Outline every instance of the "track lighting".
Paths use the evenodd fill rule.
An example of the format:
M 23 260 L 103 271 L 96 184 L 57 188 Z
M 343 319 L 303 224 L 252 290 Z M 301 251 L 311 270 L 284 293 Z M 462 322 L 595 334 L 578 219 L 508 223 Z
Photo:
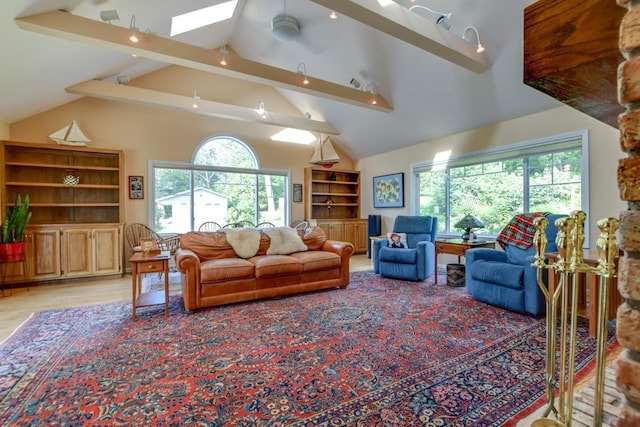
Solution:
M 261 116 L 262 118 L 266 118 L 266 113 L 265 106 L 264 102 L 261 102 L 258 109 L 255 110 L 257 114 Z
M 371 83 L 367 85 L 364 90 L 366 92 L 371 93 L 372 97 L 370 103 L 373 105 L 377 105 L 376 93 L 375 93 L 372 82 Z
M 194 90 L 193 101 L 192 108 L 196 109 L 199 108 L 199 102 L 200 98 L 197 94 L 197 92 L 195 88 Z
M 113 22 L 118 22 L 119 18 L 118 14 L 116 10 L 106 10 L 100 12 L 100 16 L 101 20 L 110 24 Z
M 137 36 L 138 28 L 134 25 L 136 25 L 135 20 L 135 15 L 132 15 L 130 25 L 130 29 L 132 30 L 132 34 L 129 36 L 129 40 L 134 43 L 138 43 L 139 41 L 138 37 Z
M 474 32 L 475 32 L 476 37 L 477 45 L 476 53 L 481 53 L 485 51 L 485 47 L 481 44 L 478 31 L 476 27 L 474 26 L 467 26 L 464 31 L 463 34 L 463 39 L 470 42 L 471 40 L 467 36 L 467 32 L 470 30 Z
M 224 66 L 225 66 L 228 64 L 226 60 L 227 54 L 228 56 L 228 51 L 227 51 L 225 42 L 223 40 L 223 43 L 220 49 L 220 52 L 222 56 L 222 59 L 220 60 L 220 64 Z
M 435 11 L 425 6 L 419 5 L 414 5 L 409 8 L 410 12 L 417 8 L 424 9 L 439 16 L 435 23 L 448 30 L 450 29 L 450 21 L 453 13 L 443 13 Z
M 118 75 L 116 78 L 118 84 L 125 84 L 129 83 L 129 77 L 126 75 Z
M 350 83 L 350 85 L 356 89 L 360 89 L 361 85 L 360 81 L 354 78 L 352 78 L 349 83 Z
M 300 63 L 297 69 L 297 71 L 298 73 L 303 75 L 303 82 L 301 82 L 305 85 L 309 85 L 309 81 L 307 75 L 306 66 L 304 63 Z
M 335 11 L 336 10 L 332 10 L 329 16 L 332 19 L 337 19 L 338 16 L 337 15 Z

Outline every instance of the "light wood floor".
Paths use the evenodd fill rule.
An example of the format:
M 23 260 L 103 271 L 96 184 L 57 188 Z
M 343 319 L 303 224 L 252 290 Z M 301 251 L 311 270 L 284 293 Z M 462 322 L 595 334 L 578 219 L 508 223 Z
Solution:
M 127 274 L 120 278 L 105 280 L 76 281 L 63 283 L 42 284 L 28 288 L 15 288 L 10 296 L 5 290 L 5 296 L 0 298 L 0 341 L 4 340 L 34 312 L 53 309 L 122 301 L 131 301 L 131 275 Z M 371 260 L 364 255 L 356 255 L 351 258 L 350 271 L 364 271 L 372 269 Z M 543 408 L 530 416 L 518 423 L 518 426 L 529 426 L 533 420 L 539 418 Z M 592 373 L 575 386 L 578 391 L 594 377 L 596 373 Z M 620 348 L 608 358 L 607 363 L 615 359 L 623 350 Z
M 9 297 L 9 292 L 5 289 L 5 297 L 0 297 L 0 342 L 7 338 L 17 328 L 33 313 L 39 311 L 112 302 L 125 301 L 130 302 L 132 297 L 131 283 L 132 279 L 129 273 L 120 278 L 107 280 L 79 280 L 63 283 L 41 284 L 28 288 L 15 288 Z M 351 258 L 350 271 L 363 271 L 372 269 L 371 261 L 364 255 L 356 255 Z

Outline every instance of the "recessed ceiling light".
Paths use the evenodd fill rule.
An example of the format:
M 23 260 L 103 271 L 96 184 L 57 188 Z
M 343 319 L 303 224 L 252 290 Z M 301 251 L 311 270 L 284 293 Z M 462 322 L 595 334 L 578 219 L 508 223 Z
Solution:
M 290 128 L 287 128 L 271 136 L 271 140 L 277 141 L 293 143 L 302 144 L 310 144 L 317 140 L 317 137 L 309 131 Z
M 171 30 L 170 35 L 173 36 L 212 24 L 223 21 L 232 17 L 237 5 L 238 0 L 232 0 L 215 5 L 176 16 L 172 18 Z

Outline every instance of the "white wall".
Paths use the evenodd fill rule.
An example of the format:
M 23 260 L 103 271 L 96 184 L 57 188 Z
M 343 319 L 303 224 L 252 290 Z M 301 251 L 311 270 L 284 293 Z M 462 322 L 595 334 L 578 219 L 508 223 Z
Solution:
M 589 214 L 588 220 L 590 244 L 593 249 L 599 232 L 596 223 L 598 219 L 606 217 L 619 217 L 619 212 L 626 209 L 626 205 L 620 199 L 616 180 L 618 160 L 624 156 L 619 147 L 619 131 L 569 107 L 564 106 L 554 109 L 526 116 L 443 138 L 426 142 L 406 148 L 362 159 L 356 163 L 356 167 L 361 170 L 362 194 L 362 215 L 377 214 L 382 216 L 382 233 L 390 232 L 396 215 L 410 215 L 410 164 L 432 160 L 439 152 L 451 150 L 451 156 L 485 150 L 495 147 L 543 138 L 555 135 L 587 129 L 589 133 L 589 165 L 590 175 L 589 190 L 590 206 L 586 210 Z M 373 209 L 372 178 L 375 176 L 405 172 L 405 207 L 401 209 Z

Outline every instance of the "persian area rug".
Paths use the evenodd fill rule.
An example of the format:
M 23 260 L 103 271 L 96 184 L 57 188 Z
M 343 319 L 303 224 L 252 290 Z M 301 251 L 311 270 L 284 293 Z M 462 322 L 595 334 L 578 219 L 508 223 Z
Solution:
M 0 424 L 14 426 L 51 425 L 77 426 L 86 425 L 320 426 L 341 425 L 376 426 L 454 425 L 459 426 L 515 425 L 517 418 L 543 404 L 545 351 L 545 320 L 521 315 L 479 303 L 468 295 L 465 288 L 383 279 L 370 272 L 353 273 L 351 285 L 345 290 L 337 289 L 269 300 L 218 307 L 192 313 L 185 313 L 181 296 L 172 296 L 170 316 L 165 319 L 162 306 L 139 309 L 139 321 L 131 322 L 131 303 L 117 303 L 36 313 L 0 346 Z M 588 336 L 586 323 L 579 324 L 578 371 L 592 364 L 596 340 Z M 614 325 L 610 325 L 610 343 L 614 343 Z

